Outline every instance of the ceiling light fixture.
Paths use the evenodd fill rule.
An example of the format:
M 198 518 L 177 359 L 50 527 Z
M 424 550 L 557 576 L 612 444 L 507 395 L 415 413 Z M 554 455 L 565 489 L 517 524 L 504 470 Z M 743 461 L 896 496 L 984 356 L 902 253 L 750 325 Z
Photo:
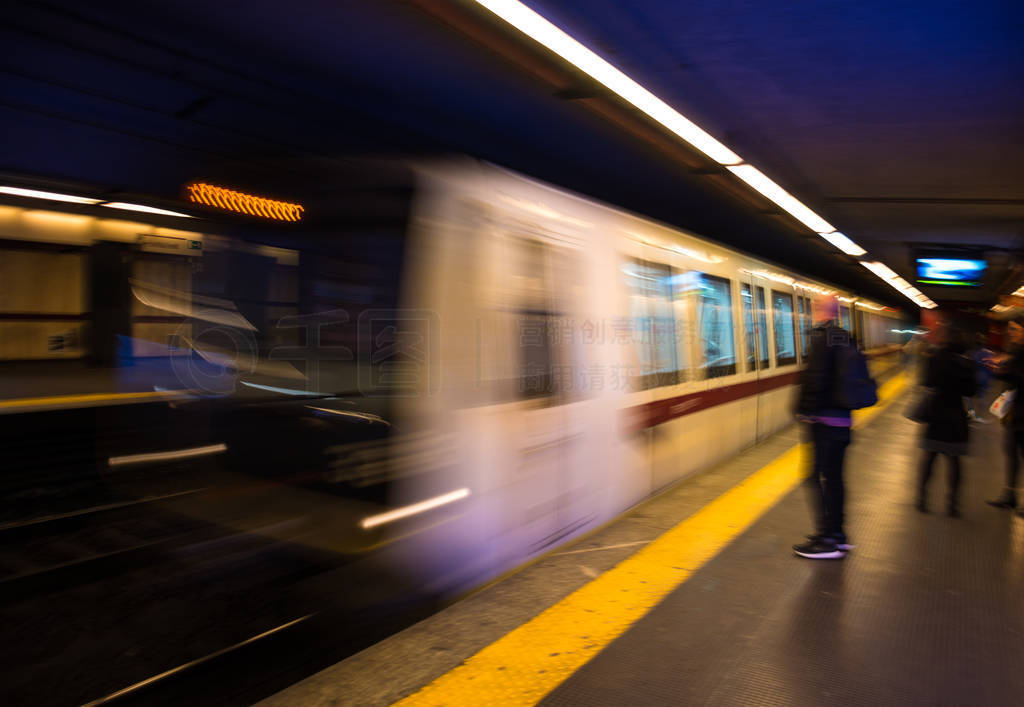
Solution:
M 95 205 L 99 203 L 103 200 L 93 198 L 43 191 L 6 186 L 0 186 L 0 193 L 22 197 L 42 199 L 62 202 Z
M 476 0 L 476 2 L 582 71 L 721 165 L 736 165 L 743 161 L 738 155 L 649 91 L 543 17 L 517 0 Z
M 474 0 L 480 5 L 568 62 L 681 138 L 690 145 L 718 163 L 725 166 L 742 180 L 844 253 L 858 257 L 864 255 L 866 251 L 753 166 L 745 163 L 738 155 L 669 105 L 538 13 L 517 0 Z
M 886 265 L 877 261 L 872 262 L 860 261 L 861 264 L 902 294 L 910 299 L 921 307 L 931 309 L 937 308 L 936 304 Z
M 843 234 L 837 231 L 829 233 L 823 233 L 819 232 L 818 235 L 846 254 L 858 257 L 866 254 L 867 251 Z
M 752 165 L 744 164 L 727 167 L 730 171 L 758 192 L 767 198 L 813 231 L 820 234 L 834 232 L 836 229 Z

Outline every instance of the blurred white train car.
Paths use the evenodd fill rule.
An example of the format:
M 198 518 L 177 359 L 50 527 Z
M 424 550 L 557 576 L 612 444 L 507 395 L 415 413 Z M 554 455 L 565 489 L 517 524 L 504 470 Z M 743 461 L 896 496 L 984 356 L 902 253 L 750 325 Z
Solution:
M 807 341 L 811 297 L 832 291 L 841 298 L 843 324 L 855 332 L 863 348 L 880 350 L 897 342 L 900 313 L 695 236 L 537 182 L 485 163 L 468 162 L 419 168 L 417 196 L 406 249 L 402 300 L 426 355 L 417 371 L 415 393 L 396 398 L 396 419 L 403 432 L 393 443 L 397 465 L 409 482 L 395 488 L 387 532 L 404 539 L 392 545 L 400 565 L 445 588 L 467 588 L 494 577 L 599 526 L 668 485 L 727 458 L 792 422 L 792 400 Z

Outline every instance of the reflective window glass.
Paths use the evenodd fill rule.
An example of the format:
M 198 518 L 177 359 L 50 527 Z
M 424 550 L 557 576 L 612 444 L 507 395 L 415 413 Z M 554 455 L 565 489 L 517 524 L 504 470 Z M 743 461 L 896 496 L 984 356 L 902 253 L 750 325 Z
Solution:
M 797 296 L 799 312 L 799 322 L 801 349 L 801 355 L 806 357 L 807 351 L 809 325 L 808 320 L 809 303 L 806 298 Z
M 850 311 L 849 307 L 840 306 L 839 310 L 840 316 L 840 326 L 848 331 L 851 331 L 851 324 Z
M 630 332 L 637 356 L 637 370 L 630 373 L 634 386 L 644 389 L 678 383 L 680 366 L 677 355 L 675 317 L 671 271 L 667 265 L 637 261 L 629 261 L 623 266 L 630 302 Z
M 525 398 L 545 397 L 553 393 L 553 375 L 552 325 L 555 315 L 550 309 L 550 296 L 545 277 L 546 254 L 544 245 L 536 240 L 515 237 L 510 239 L 509 268 L 516 305 L 516 332 L 519 344 L 520 358 L 518 397 Z
M 698 320 L 697 329 L 703 358 L 702 365 L 708 378 L 732 374 L 736 372 L 736 357 L 735 353 L 730 281 L 724 278 L 699 273 L 696 283 L 700 295 L 697 302 Z
M 796 362 L 795 324 L 793 298 L 791 294 L 774 291 L 771 292 L 772 300 L 776 361 L 777 365 L 789 365 Z
M 769 367 L 769 359 L 767 319 L 767 315 L 765 295 L 765 291 L 763 287 L 756 287 L 756 294 L 757 300 L 756 319 L 758 350 L 758 354 L 760 358 L 760 367 L 763 369 Z
M 745 358 L 747 371 L 755 370 L 756 366 L 755 348 L 756 344 L 753 308 L 753 298 L 750 285 L 746 284 L 741 284 L 740 292 L 746 354 Z

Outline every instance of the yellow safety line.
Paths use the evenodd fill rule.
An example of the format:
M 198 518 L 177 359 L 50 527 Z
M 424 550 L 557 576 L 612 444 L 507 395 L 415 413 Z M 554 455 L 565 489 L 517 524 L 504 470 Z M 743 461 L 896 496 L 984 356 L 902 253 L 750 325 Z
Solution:
M 633 555 L 415 693 L 397 703 L 402 706 L 479 704 L 498 705 L 532 705 L 542 699 L 695 573 L 800 483 L 805 474 L 802 462 L 808 445 L 798 444 Z M 855 426 L 861 426 L 874 417 L 907 385 L 902 372 L 881 387 L 879 405 L 856 413 Z
M 56 396 L 16 399 L 0 401 L 0 409 L 43 406 L 62 405 L 60 406 L 88 403 L 127 400 L 160 399 L 168 397 L 175 397 L 180 395 L 185 391 L 148 391 L 146 392 L 120 393 L 104 393 Z

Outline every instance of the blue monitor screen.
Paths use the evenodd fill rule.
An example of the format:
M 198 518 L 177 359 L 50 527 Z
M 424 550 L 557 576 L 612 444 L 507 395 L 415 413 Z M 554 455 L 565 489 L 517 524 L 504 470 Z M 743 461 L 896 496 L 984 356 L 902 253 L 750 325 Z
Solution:
M 986 269 L 986 260 L 944 257 L 918 257 L 917 262 L 918 283 L 936 286 L 980 286 Z

